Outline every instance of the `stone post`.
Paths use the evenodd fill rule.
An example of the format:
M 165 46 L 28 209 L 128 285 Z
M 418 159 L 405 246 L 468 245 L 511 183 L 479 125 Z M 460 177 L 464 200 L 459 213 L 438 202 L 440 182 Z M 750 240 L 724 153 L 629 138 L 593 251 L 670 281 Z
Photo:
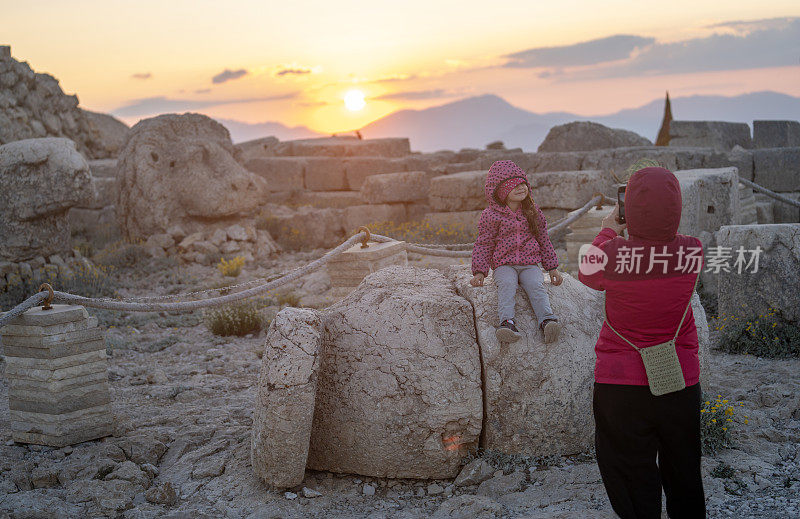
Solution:
M 609 205 L 604 205 L 602 209 L 597 209 L 597 206 L 593 207 L 577 220 L 570 225 L 571 232 L 565 236 L 568 262 L 566 271 L 575 276 L 578 274 L 578 254 L 581 246 L 585 244 L 591 244 L 594 239 L 602 228 L 602 220 L 614 207 Z M 574 210 L 568 216 L 575 212 Z
M 337 299 L 344 297 L 354 290 L 367 275 L 386 267 L 394 265 L 407 266 L 407 255 L 404 241 L 393 241 L 380 243 L 374 242 L 368 242 L 368 248 L 362 248 L 362 244 L 356 244 L 326 264 L 332 285 L 331 296 Z
M 54 305 L 48 311 L 36 306 L 0 329 L 6 362 L 6 376 L 9 382 L 9 401 L 12 435 L 13 441 L 60 447 L 110 435 L 112 431 L 112 419 L 108 381 L 106 350 L 102 331 L 97 325 L 97 318 L 89 316 L 83 306 L 69 305 Z

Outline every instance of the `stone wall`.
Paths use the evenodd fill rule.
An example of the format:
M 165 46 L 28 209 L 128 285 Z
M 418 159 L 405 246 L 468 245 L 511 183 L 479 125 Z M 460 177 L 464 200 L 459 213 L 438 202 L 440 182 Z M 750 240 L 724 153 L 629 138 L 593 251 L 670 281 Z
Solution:
M 269 231 L 282 248 L 329 248 L 340 243 L 360 226 L 390 221 L 397 224 L 413 220 L 438 226 L 464 229 L 467 236 L 475 235 L 478 213 L 486 207 L 483 186 L 487 170 L 495 160 L 513 160 L 528 173 L 533 189 L 533 197 L 551 224 L 582 205 L 597 191 L 613 196 L 613 187 L 631 164 L 642 158 L 654 159 L 673 171 L 717 168 L 735 166 L 740 177 L 756 181 L 790 196 L 800 195 L 797 148 L 769 148 L 749 149 L 735 144 L 731 149 L 718 148 L 635 146 L 583 151 L 527 153 L 517 149 L 469 149 L 423 153 L 410 152 L 407 139 L 360 139 L 340 137 L 281 142 L 273 136 L 235 145 L 232 153 L 234 159 L 262 181 L 263 188 L 257 208 L 244 211 L 246 217 L 255 218 L 261 229 Z M 111 161 L 93 161 L 91 165 L 98 187 L 98 199 L 87 206 L 73 209 L 71 214 L 78 222 L 109 221 L 114 208 L 107 194 L 114 189 L 115 164 Z M 744 193 L 749 199 L 731 223 L 798 221 L 793 208 L 760 196 Z M 556 245 L 561 246 L 561 237 L 555 237 Z M 190 233 L 201 229 L 186 229 Z
M 21 62 L 12 58 L 10 46 L 0 46 L 0 144 L 26 139 L 46 137 L 66 137 L 75 142 L 78 151 L 88 159 L 111 157 L 116 155 L 121 146 L 121 134 L 125 133 L 127 126 L 108 115 L 88 113 L 78 107 L 79 101 L 76 95 L 66 95 L 62 90 L 57 79 L 49 74 L 34 72 L 27 62 Z

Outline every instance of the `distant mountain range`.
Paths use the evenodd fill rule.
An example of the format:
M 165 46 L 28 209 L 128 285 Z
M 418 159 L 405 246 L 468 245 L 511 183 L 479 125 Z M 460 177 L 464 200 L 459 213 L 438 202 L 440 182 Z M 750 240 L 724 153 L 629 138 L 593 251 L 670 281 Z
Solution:
M 421 110 L 399 110 L 365 126 L 360 130 L 364 138 L 409 137 L 412 150 L 428 152 L 444 149 L 457 150 L 467 147 L 480 148 L 493 141 L 502 140 L 508 148 L 519 147 L 526 151 L 536 151 L 552 126 L 574 121 L 594 121 L 610 127 L 630 130 L 651 140 L 655 139 L 662 120 L 664 99 L 658 99 L 637 108 L 623 110 L 609 115 L 588 117 L 565 112 L 534 113 L 514 106 L 497 95 L 481 95 Z M 671 98 L 673 118 L 677 120 L 709 120 L 751 123 L 760 119 L 800 120 L 800 98 L 775 92 L 765 91 L 730 97 L 720 96 L 697 96 Z M 229 129 L 235 142 L 273 135 L 283 140 L 324 136 L 304 127 L 289 128 L 279 123 L 248 124 L 230 120 L 218 120 Z
M 276 136 L 280 141 L 320 137 L 324 136 L 304 126 L 289 127 L 279 122 L 246 123 L 230 119 L 217 118 L 215 120 L 224 125 L 230 132 L 232 141 L 236 143 L 269 136 Z

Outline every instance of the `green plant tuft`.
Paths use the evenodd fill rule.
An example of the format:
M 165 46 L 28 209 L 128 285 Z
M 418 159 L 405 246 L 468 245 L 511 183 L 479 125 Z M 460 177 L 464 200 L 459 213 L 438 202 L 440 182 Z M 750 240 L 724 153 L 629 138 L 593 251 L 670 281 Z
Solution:
M 242 303 L 229 305 L 218 308 L 213 308 L 206 311 L 204 319 L 206 327 L 213 334 L 219 336 L 243 336 L 252 333 L 256 333 L 264 327 L 265 323 L 261 313 L 261 305 L 253 301 Z

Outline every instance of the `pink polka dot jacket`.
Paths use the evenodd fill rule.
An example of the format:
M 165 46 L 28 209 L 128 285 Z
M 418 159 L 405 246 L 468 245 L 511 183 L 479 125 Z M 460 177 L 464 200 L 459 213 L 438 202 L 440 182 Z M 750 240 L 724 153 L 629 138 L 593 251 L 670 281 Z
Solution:
M 497 188 L 505 181 L 512 178 L 523 178 L 530 191 L 530 185 L 524 171 L 511 160 L 494 161 L 488 172 L 485 184 L 485 194 L 488 206 L 480 215 L 477 238 L 473 249 L 471 267 L 473 275 L 480 272 L 487 276 L 490 270 L 506 264 L 523 265 L 533 265 L 541 262 L 544 269 L 549 271 L 558 267 L 558 258 L 547 231 L 547 224 L 544 214 L 534 201 L 534 207 L 537 213 L 540 232 L 540 240 L 535 238 L 522 211 L 521 207 L 514 211 L 496 198 Z

